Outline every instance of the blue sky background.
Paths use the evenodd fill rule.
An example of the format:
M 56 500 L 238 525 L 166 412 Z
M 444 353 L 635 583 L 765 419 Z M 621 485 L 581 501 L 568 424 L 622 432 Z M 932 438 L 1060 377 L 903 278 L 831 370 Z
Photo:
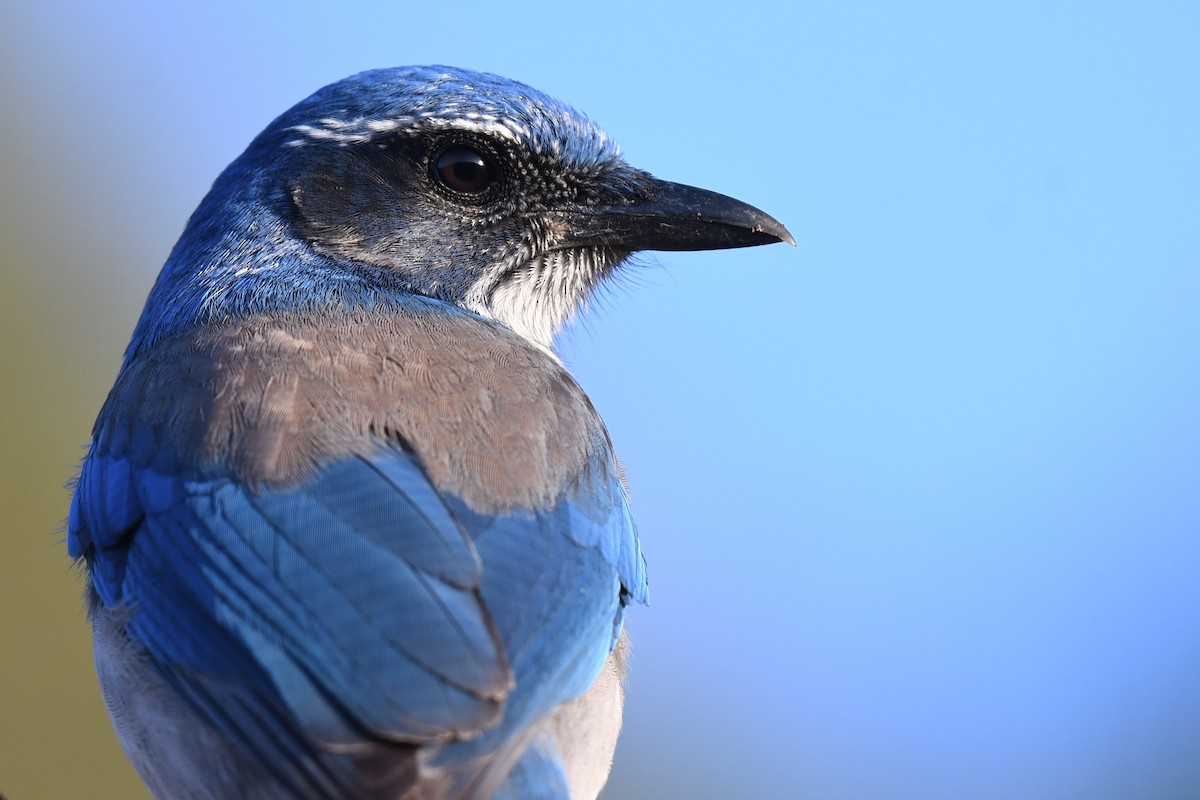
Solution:
M 68 480 L 149 287 L 185 220 L 219 171 L 276 114 L 322 85 L 368 67 L 442 62 L 507 74 L 574 104 L 605 126 L 634 163 L 666 178 L 723 191 L 760 206 L 790 226 L 800 247 L 648 255 L 563 341 L 562 353 L 605 417 L 631 474 L 654 604 L 629 616 L 636 647 L 625 726 L 607 799 L 801 797 L 821 800 L 1200 797 L 1200 142 L 1200 6 L 1194 3 L 918 3 L 552 4 L 103 3 L 15 0 L 0 8 L 0 195 L 3 549 L 0 553 L 0 790 L 10 798 L 144 796 L 112 737 L 94 681 L 78 586 L 54 529 L 66 515 Z

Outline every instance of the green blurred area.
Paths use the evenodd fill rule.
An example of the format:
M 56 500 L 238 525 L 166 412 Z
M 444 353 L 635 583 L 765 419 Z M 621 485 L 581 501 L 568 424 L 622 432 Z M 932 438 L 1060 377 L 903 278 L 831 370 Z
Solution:
M 30 260 L 19 258 L 24 233 L 4 227 L 1 283 L 0 337 L 4 380 L 1 438 L 4 454 L 0 490 L 5 538 L 0 564 L 0 608 L 4 609 L 0 636 L 4 654 L 0 661 L 0 786 L 8 800 L 94 796 L 94 785 L 113 787 L 113 797 L 148 796 L 121 753 L 104 709 L 92 667 L 89 629 L 84 618 L 81 577 L 66 555 L 61 527 L 67 513 L 69 494 L 63 486 L 72 476 L 106 380 L 111 378 L 113 358 L 99 355 L 96 341 L 86 339 L 88 310 L 55 304 L 53 282 L 29 273 Z
M 3 517 L 3 543 L 0 556 L 0 792 L 9 800 L 98 797 L 95 786 L 105 787 L 103 797 L 137 798 L 149 796 L 121 752 L 105 712 L 92 666 L 90 636 L 82 605 L 82 578 L 66 555 L 63 528 L 70 496 L 66 488 L 84 451 L 91 423 L 115 374 L 127 332 L 115 329 L 109 320 L 113 300 L 128 307 L 124 316 L 130 326 L 142 297 L 122 297 L 111 289 L 115 276 L 130 272 L 119 247 L 113 247 L 84 220 L 77 228 L 69 224 L 86 214 L 83 201 L 53 164 L 54 155 L 45 138 L 33 131 L 15 131 L 10 123 L 0 144 L 0 435 L 4 457 L 0 461 L 0 513 Z M 4 87 L 5 108 L 29 108 Z

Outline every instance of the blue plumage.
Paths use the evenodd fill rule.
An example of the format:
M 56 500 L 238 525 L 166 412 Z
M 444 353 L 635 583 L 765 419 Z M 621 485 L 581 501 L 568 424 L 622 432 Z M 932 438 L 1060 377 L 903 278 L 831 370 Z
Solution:
M 727 248 L 791 239 L 764 213 L 721 195 L 659 181 L 625 163 L 610 140 L 585 117 L 531 89 L 499 77 L 440 67 L 368 72 L 322 90 L 277 119 L 221 177 L 193 216 L 151 294 L 81 471 L 69 518 L 68 551 L 87 562 L 98 671 L 119 737 L 149 786 L 159 797 L 593 798 L 603 784 L 620 720 L 624 610 L 647 596 L 644 562 L 609 438 L 593 406 L 550 351 L 552 335 L 633 250 Z
M 70 552 L 90 556 L 94 588 L 105 606 L 130 605 L 140 609 L 126 628 L 148 651 L 171 682 L 201 706 L 230 703 L 230 697 L 209 695 L 212 680 L 259 696 L 238 701 L 257 705 L 265 697 L 282 706 L 291 722 L 256 730 L 229 731 L 257 752 L 289 738 L 305 758 L 320 759 L 320 747 L 351 746 L 368 734 L 385 741 L 438 742 L 476 734 L 489 726 L 495 740 L 586 690 L 614 643 L 610 635 L 626 597 L 613 553 L 638 548 L 615 474 L 608 478 L 609 499 L 618 503 L 605 518 L 579 512 L 570 496 L 549 512 L 471 515 L 457 498 L 442 499 L 406 452 L 381 450 L 374 459 L 355 457 L 331 465 L 295 489 L 257 493 L 227 478 L 191 478 L 131 467 L 127 460 L 94 455 L 84 467 L 71 520 Z M 508 697 L 506 721 L 496 724 L 513 682 L 510 658 L 528 689 Z M 631 589 L 642 598 L 646 589 L 640 568 Z M 445 753 L 438 763 L 454 763 L 454 753 Z M 459 506 L 464 523 L 447 508 Z

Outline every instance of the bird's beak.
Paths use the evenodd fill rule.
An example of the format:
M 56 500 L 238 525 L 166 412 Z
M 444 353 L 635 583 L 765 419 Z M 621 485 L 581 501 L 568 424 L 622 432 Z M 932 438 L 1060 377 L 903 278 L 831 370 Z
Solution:
M 649 186 L 648 196 L 633 203 L 579 208 L 568 214 L 568 244 L 572 246 L 604 246 L 625 250 L 686 251 L 735 248 L 782 242 L 795 245 L 795 239 L 780 222 L 757 208 L 728 196 L 691 186 L 654 179 Z

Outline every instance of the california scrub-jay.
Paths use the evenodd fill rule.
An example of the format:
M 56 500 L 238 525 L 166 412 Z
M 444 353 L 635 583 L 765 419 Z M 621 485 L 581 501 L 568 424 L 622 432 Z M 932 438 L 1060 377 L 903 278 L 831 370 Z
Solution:
M 633 251 L 730 248 L 793 240 L 782 224 L 751 206 L 712 192 L 655 179 L 627 164 L 606 134 L 580 114 L 521 83 L 443 66 L 368 71 L 328 86 L 279 117 L 224 171 L 195 212 L 155 284 L 95 428 L 70 509 L 68 548 L 87 567 L 97 672 L 117 734 L 144 781 L 159 798 L 593 798 L 606 779 L 621 721 L 625 606 L 647 597 L 644 564 L 611 443 L 595 408 L 550 349 L 553 334 Z

